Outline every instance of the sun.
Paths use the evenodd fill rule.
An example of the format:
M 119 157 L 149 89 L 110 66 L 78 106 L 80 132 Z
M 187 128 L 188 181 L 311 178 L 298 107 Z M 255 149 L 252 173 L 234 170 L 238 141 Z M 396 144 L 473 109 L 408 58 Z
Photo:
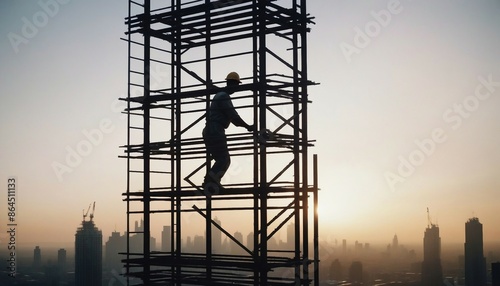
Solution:
M 329 210 L 328 206 L 319 202 L 318 203 L 318 207 L 317 205 L 316 211 L 318 215 L 321 219 L 323 217 L 328 217 L 332 212 L 333 211 Z

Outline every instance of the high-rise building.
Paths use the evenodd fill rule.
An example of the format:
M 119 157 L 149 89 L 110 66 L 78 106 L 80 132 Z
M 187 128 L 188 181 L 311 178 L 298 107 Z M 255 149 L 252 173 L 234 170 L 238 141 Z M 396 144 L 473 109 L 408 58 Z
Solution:
M 186 250 L 191 252 L 192 250 L 193 252 L 193 245 L 192 238 L 189 236 L 187 236 L 186 244 L 185 246 Z
M 485 286 L 487 273 L 486 270 L 486 261 L 483 252 L 483 236 L 482 225 L 477 217 L 475 217 L 468 220 L 465 225 L 465 246 L 464 244 L 465 252 L 465 286 Z
M 393 238 L 392 245 L 392 249 L 393 251 L 397 251 L 399 246 L 397 234 L 395 234 Z
M 253 250 L 254 248 L 254 234 L 255 233 L 251 232 L 247 235 L 247 241 L 246 245 L 249 250 Z
M 166 252 L 170 251 L 171 247 L 171 227 L 169 226 L 163 226 L 163 229 L 161 235 L 161 251 Z
M 66 252 L 66 250 L 64 249 L 59 249 L 58 252 L 58 258 L 57 262 L 59 270 L 63 273 L 65 273 L 67 269 Z
M 143 249 L 144 237 L 143 233 L 144 231 L 144 221 L 142 218 L 139 223 L 139 221 L 135 221 L 134 226 L 134 234 L 129 236 L 129 247 L 130 247 L 129 251 L 132 253 L 142 253 Z M 150 238 L 150 250 L 152 251 L 156 251 L 156 240 L 157 239 L 152 236 Z M 126 249 L 126 237 L 127 235 L 126 232 L 123 238 L 125 242 L 125 245 L 123 249 L 127 250 Z M 124 250 L 119 250 L 122 251 Z
M 491 286 L 500 286 L 500 262 L 495 262 L 491 264 L 491 268 L 492 282 Z
M 370 251 L 370 243 L 365 243 L 364 246 L 364 250 L 367 251 L 365 252 Z
M 329 272 L 330 276 L 329 278 L 333 280 L 339 281 L 343 280 L 342 269 L 342 267 L 340 261 L 337 259 L 336 259 L 331 263 L 330 267 L 330 271 Z
M 144 232 L 144 220 L 142 219 L 139 221 L 141 222 L 135 221 L 134 231 L 137 232 L 133 235 L 129 237 L 130 251 L 130 252 L 134 252 L 141 253 L 143 250 L 143 246 L 144 236 L 142 232 Z M 156 251 L 156 240 L 157 239 L 152 236 L 150 238 L 150 250 L 152 251 Z
M 204 236 L 196 235 L 194 236 L 193 245 L 193 251 L 197 253 L 204 253 L 206 248 L 205 240 Z
M 426 229 L 424 235 L 423 245 L 424 249 L 424 258 L 422 264 L 422 285 L 431 286 L 443 286 L 443 278 L 442 267 L 440 258 L 441 250 L 441 240 L 439 234 L 439 227 L 434 224 L 430 224 Z
M 347 254 L 347 241 L 348 240 L 344 239 L 342 241 L 342 254 L 345 255 Z
M 230 253 L 233 254 L 243 254 L 243 249 L 233 241 L 231 239 L 230 244 Z M 242 233 L 237 231 L 233 235 L 236 240 L 243 244 L 243 237 Z
M 108 240 L 105 244 L 105 258 L 104 256 L 105 262 L 104 267 L 108 270 L 114 270 L 119 273 L 123 267 L 122 264 L 121 259 L 126 258 L 118 253 L 122 253 L 126 251 L 126 235 L 120 235 L 120 232 L 113 231 L 108 239 Z
M 287 226 L 287 247 L 292 248 L 294 248 L 295 242 L 295 225 L 296 224 L 292 223 Z
M 41 250 L 39 246 L 36 246 L 34 250 L 34 254 L 33 265 L 34 270 L 40 270 L 41 268 Z
M 75 286 L 98 286 L 102 285 L 102 233 L 95 225 L 91 218 L 90 222 L 83 220 L 81 227 L 78 228 L 75 237 Z
M 350 282 L 355 282 L 362 283 L 363 281 L 363 270 L 362 263 L 359 261 L 353 261 L 349 269 L 349 278 Z

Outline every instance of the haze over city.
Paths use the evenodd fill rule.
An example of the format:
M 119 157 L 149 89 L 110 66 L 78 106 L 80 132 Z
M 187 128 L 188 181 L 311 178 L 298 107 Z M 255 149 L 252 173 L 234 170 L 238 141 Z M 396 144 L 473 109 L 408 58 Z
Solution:
M 309 1 L 309 11 L 316 19 L 309 37 L 309 78 L 321 84 L 310 88 L 309 137 L 317 141 L 310 152 L 318 154 L 320 190 L 320 240 L 331 244 L 344 239 L 382 245 L 389 244 L 395 233 L 404 244 L 421 245 L 429 207 L 432 220 L 439 225 L 442 244 L 460 244 L 464 242 L 464 223 L 476 215 L 484 225 L 484 242 L 498 243 L 500 239 L 498 212 L 500 183 L 500 68 L 499 1 L 377 1 Z M 17 181 L 17 242 L 22 247 L 71 247 L 84 210 L 95 200 L 96 207 L 94 220 L 106 239 L 115 231 L 123 232 L 126 228 L 126 210 L 122 195 L 125 190 L 126 166 L 118 146 L 126 144 L 126 121 L 120 113 L 126 105 L 117 98 L 125 97 L 127 88 L 126 45 L 119 38 L 124 36 L 127 5 L 125 1 L 58 1 L 58 9 L 47 10 L 46 1 L 1 1 L 0 6 L 0 116 L 2 124 L 0 136 L 0 176 L 5 181 L 1 197 L 7 198 L 7 177 L 14 176 Z M 226 180 L 237 183 L 241 173 L 251 170 L 246 161 L 235 158 Z M 241 226 L 241 217 L 222 215 L 220 219 L 230 232 L 239 231 L 246 234 L 251 230 Z M 186 236 L 202 235 L 202 220 L 194 215 L 184 228 Z M 236 64 L 227 70 L 217 70 L 212 73 L 221 80 L 229 71 L 243 69 Z M 164 223 L 153 225 L 153 236 L 159 238 Z M 170 80 L 165 71 L 157 70 L 157 81 Z M 6 241 L 6 223 L 0 224 L 0 241 Z M 6 204 L 3 198 L 0 206 L 2 222 L 6 219 Z M 80 148 L 83 143 L 91 148 L 82 153 Z

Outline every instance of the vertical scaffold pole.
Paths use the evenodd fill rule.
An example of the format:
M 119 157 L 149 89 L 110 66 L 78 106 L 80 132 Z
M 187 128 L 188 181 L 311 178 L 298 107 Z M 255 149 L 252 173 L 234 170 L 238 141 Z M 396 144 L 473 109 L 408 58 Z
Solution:
M 151 17 L 150 13 L 151 9 L 150 4 L 150 0 L 144 0 L 144 17 L 143 21 L 144 33 L 144 60 L 143 64 L 144 82 L 144 98 L 143 107 L 144 111 L 143 116 L 143 141 L 144 147 L 143 172 L 143 190 L 144 194 L 143 205 L 144 214 L 143 245 L 144 264 L 143 267 L 143 281 L 145 285 L 148 285 L 150 281 L 150 218 L 150 104 L 149 100 L 150 92 L 150 35 Z
M 131 153 L 127 152 L 127 185 L 126 194 L 127 192 L 126 201 L 126 209 L 127 213 L 126 228 L 127 233 L 126 238 L 126 259 L 125 270 L 127 285 L 131 284 L 130 283 L 130 266 L 129 262 L 130 256 L 130 188 L 131 182 L 130 178 L 131 162 L 130 154 Z M 130 127 L 131 119 L 130 105 L 131 91 L 131 49 L 132 44 L 131 39 L 132 39 L 131 30 L 131 23 L 128 23 L 127 28 L 127 38 L 128 60 L 128 73 L 127 78 L 128 82 L 127 97 L 127 126 Z M 131 135 L 130 128 L 127 128 L 127 146 L 130 146 L 131 142 Z M 132 18 L 131 17 L 132 9 L 132 1 L 129 1 L 128 10 L 128 19 Z
M 257 267 L 260 263 L 260 259 L 259 242 L 260 240 L 259 213 L 259 144 L 258 137 L 254 135 L 253 158 L 253 189 L 254 187 L 253 200 L 253 262 L 255 267 L 253 271 L 254 286 L 260 286 L 260 272 Z M 252 37 L 253 65 L 253 80 L 252 82 L 255 86 L 259 81 L 259 52 L 258 54 L 259 40 L 257 37 Z M 259 117 L 259 90 L 255 89 L 253 91 L 253 120 L 254 124 L 257 124 Z M 259 29 L 259 24 L 258 17 L 253 17 L 252 34 L 256 36 Z M 252 10 L 253 15 L 257 15 L 258 11 L 257 0 L 253 0 Z M 260 129 L 260 126 L 255 125 L 258 129 Z
M 205 221 L 206 233 L 206 259 L 207 263 L 206 268 L 206 277 L 207 281 L 211 281 L 212 277 L 212 211 L 212 203 L 211 196 L 206 196 L 206 217 Z M 211 86 L 211 5 L 211 0 L 205 0 L 206 9 L 205 12 L 206 27 L 205 36 L 205 64 L 206 72 L 205 70 L 206 77 L 205 79 L 206 83 L 205 85 L 207 90 L 209 90 Z M 207 99 L 207 111 L 209 108 L 210 98 L 210 94 L 207 94 L 206 101 Z M 210 168 L 210 156 L 207 156 L 207 169 Z
M 182 128 L 181 121 L 181 97 L 174 96 L 172 108 L 174 110 L 173 115 L 173 120 L 172 124 L 174 129 L 174 133 L 173 138 L 175 142 L 174 146 L 175 150 L 175 182 L 176 202 L 175 206 L 177 225 L 177 244 L 179 256 L 176 259 L 182 259 L 182 247 L 181 243 L 182 239 L 182 217 L 181 219 L 182 211 L 182 159 L 181 150 L 182 146 L 181 139 L 181 132 Z M 172 53 L 173 54 L 172 61 L 173 70 L 172 78 L 173 94 L 178 95 L 182 92 L 181 61 L 182 50 L 181 48 L 182 42 L 181 40 L 182 36 L 181 17 L 178 13 L 181 9 L 181 0 L 172 1 L 172 10 L 175 16 L 174 17 L 175 26 L 173 30 L 173 39 L 172 44 L 173 48 Z M 178 270 L 176 278 L 176 285 L 182 285 L 182 277 L 183 269 L 182 265 L 178 265 Z
M 268 194 L 267 175 L 267 150 L 265 144 L 260 144 L 260 188 L 259 192 L 260 200 L 260 230 L 259 234 L 260 238 L 260 285 L 264 286 L 267 285 L 268 265 L 267 217 L 267 198 Z M 258 5 L 258 38 L 259 46 L 258 48 L 259 60 L 259 130 L 261 133 L 266 131 L 266 122 L 267 102 L 266 98 L 267 90 L 266 45 L 266 7 L 267 1 L 258 0 Z
M 299 32 L 295 34 L 300 34 L 300 48 L 301 54 L 300 61 L 301 69 L 299 82 L 297 83 L 300 87 L 301 100 L 302 118 L 301 126 L 302 128 L 302 183 L 303 193 L 302 191 L 303 201 L 303 267 L 304 281 L 309 284 L 309 222 L 308 209 L 309 209 L 307 188 L 308 190 L 308 97 L 307 46 L 307 13 L 306 0 L 300 0 L 300 13 L 298 23 Z
M 317 154 L 314 154 L 313 159 L 313 177 L 314 175 L 313 182 L 313 194 L 314 216 L 313 228 L 314 258 L 314 286 L 319 286 L 319 225 L 318 218 L 319 220 L 318 207 L 318 190 L 319 186 L 318 177 L 318 161 Z
M 294 118 L 293 122 L 294 150 L 293 154 L 294 170 L 294 250 L 294 260 L 296 261 L 294 272 L 295 285 L 300 285 L 301 277 L 300 268 L 301 270 L 301 265 L 299 262 L 301 258 L 301 242 L 300 229 L 301 223 L 300 218 L 302 204 L 301 202 L 303 199 L 301 189 L 300 159 L 301 145 L 300 146 L 301 138 L 300 123 L 301 123 L 299 115 L 300 113 L 300 100 L 301 96 L 299 86 L 299 54 L 298 31 L 297 27 L 301 21 L 295 18 L 293 21 L 293 32 L 292 41 L 293 49 L 292 64 L 294 68 L 293 71 L 293 110 Z M 298 9 L 297 4 L 297 0 L 293 0 L 293 5 L 292 9 L 295 13 Z

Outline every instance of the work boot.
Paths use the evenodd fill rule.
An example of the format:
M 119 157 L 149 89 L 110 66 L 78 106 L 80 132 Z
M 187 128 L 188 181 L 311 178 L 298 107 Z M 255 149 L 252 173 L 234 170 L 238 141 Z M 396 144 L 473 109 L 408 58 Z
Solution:
M 223 190 L 224 189 L 220 183 L 220 179 L 217 175 L 212 172 L 209 172 L 205 178 L 203 184 L 202 182 L 202 187 L 203 191 L 207 196 L 210 195 L 219 194 L 221 190 Z

